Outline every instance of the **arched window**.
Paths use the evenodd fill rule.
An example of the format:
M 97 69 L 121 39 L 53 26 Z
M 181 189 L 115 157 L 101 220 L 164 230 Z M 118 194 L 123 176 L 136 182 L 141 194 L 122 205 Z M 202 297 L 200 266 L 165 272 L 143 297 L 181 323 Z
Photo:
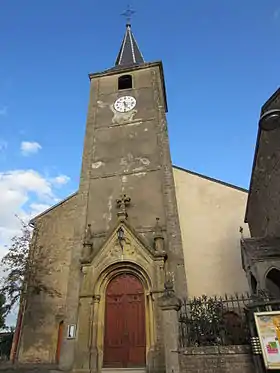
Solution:
M 124 75 L 120 77 L 119 76 L 118 83 L 118 88 L 119 90 L 130 89 L 132 88 L 132 76 L 130 75 Z
M 266 278 L 266 288 L 271 295 L 277 298 L 280 298 L 280 272 L 278 269 L 274 268 L 267 273 Z

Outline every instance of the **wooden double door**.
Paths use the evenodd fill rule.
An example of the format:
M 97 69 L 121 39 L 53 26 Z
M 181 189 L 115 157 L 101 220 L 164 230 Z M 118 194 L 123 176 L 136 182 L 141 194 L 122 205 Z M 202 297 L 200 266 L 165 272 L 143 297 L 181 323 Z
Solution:
M 103 367 L 145 367 L 146 345 L 145 308 L 144 288 L 137 277 L 131 274 L 122 274 L 112 279 L 108 285 L 106 293 L 105 320 L 104 354 L 103 363 Z

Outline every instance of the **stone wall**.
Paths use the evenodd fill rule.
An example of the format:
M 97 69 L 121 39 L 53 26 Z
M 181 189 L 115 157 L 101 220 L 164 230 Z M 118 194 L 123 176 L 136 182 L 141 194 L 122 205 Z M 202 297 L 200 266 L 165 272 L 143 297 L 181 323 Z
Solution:
M 247 190 L 227 185 L 191 172 L 173 167 L 182 237 L 188 288 L 188 297 L 200 296 L 205 293 L 207 296 L 239 293 L 244 293 L 248 291 L 248 283 L 242 268 L 240 252 L 240 239 L 239 226 L 243 226 L 243 237 L 249 237 L 249 230 L 247 225 L 242 224 L 244 217 L 247 195 Z M 198 258 L 200 271 L 197 270 Z M 204 233 L 198 235 L 198 230 Z M 217 271 L 217 264 L 220 269 Z
M 249 225 L 251 236 L 258 237 L 262 237 L 266 235 L 273 236 L 279 236 L 280 232 L 280 221 L 279 216 L 280 200 L 279 195 L 280 171 L 279 167 L 280 157 L 280 127 L 270 131 L 264 131 L 259 129 L 257 137 L 255 153 L 249 195 L 247 205 L 247 210 L 245 220 Z M 280 88 L 275 93 L 262 108 L 262 113 L 272 109 L 280 109 Z
M 208 346 L 206 347 L 199 347 L 185 348 L 179 352 L 180 372 L 182 373 L 186 372 L 189 373 L 254 373 L 255 370 L 249 346 Z
M 18 359 L 20 363 L 55 363 L 58 330 L 60 321 L 65 320 L 66 301 L 68 289 L 68 278 L 70 271 L 70 266 L 73 247 L 76 247 L 73 239 L 78 199 L 78 195 L 75 194 L 47 212 L 37 217 L 35 223 L 38 230 L 38 234 L 35 245 L 39 247 L 45 261 L 46 269 L 44 276 L 44 281 L 50 289 L 55 289 L 59 294 L 59 296 L 51 297 L 47 294 L 43 292 L 38 295 L 32 295 L 28 300 L 27 306 L 24 314 L 22 331 L 19 348 Z

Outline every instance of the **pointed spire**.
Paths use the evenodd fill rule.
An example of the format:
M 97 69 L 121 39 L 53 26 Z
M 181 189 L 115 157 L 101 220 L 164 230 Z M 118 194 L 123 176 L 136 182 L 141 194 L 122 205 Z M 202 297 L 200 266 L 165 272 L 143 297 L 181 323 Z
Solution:
M 126 16 L 127 20 L 126 26 L 126 30 L 121 46 L 120 50 L 115 63 L 115 66 L 127 66 L 136 65 L 144 63 L 144 59 L 141 53 L 137 43 L 131 29 L 131 25 L 130 23 L 131 15 L 135 12 L 128 8 L 122 15 Z

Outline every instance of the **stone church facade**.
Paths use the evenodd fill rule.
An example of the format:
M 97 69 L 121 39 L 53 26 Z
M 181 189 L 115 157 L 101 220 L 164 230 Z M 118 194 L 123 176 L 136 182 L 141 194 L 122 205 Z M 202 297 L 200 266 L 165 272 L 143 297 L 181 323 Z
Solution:
M 20 363 L 53 364 L 63 370 L 81 372 L 97 372 L 136 368 L 140 371 L 160 371 L 177 372 L 176 361 L 168 353 L 176 348 L 178 299 L 196 296 L 252 291 L 252 275 L 260 287 L 265 266 L 252 256 L 250 247 L 257 245 L 259 239 L 249 238 L 249 228 L 243 220 L 249 191 L 173 166 L 171 160 L 166 117 L 167 103 L 162 62 L 145 62 L 128 24 L 114 68 L 90 75 L 90 94 L 79 190 L 55 206 L 36 217 L 31 222 L 36 229 L 32 244 L 47 252 L 49 273 L 45 280 L 60 293 L 56 298 L 42 294 L 32 295 L 19 318 L 18 331 L 14 340 L 12 355 Z M 257 178 L 253 178 L 247 208 L 247 221 L 254 236 L 258 236 L 264 223 L 256 220 L 260 212 L 253 212 L 256 207 L 254 187 Z M 264 138 L 260 152 L 268 152 Z M 242 256 L 240 250 L 240 225 L 242 228 Z

